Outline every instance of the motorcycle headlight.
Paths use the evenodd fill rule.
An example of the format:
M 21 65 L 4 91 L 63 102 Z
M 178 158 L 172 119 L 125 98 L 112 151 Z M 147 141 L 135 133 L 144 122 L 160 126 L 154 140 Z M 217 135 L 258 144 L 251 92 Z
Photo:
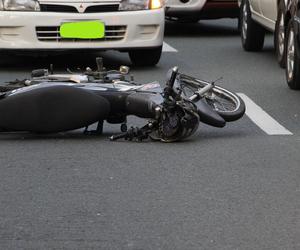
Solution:
M 119 7 L 119 10 L 126 11 L 143 10 L 154 9 L 158 9 L 163 7 L 163 0 L 122 0 Z
M 3 3 L 3 10 L 12 11 L 40 11 L 40 6 L 38 1 L 36 0 L 4 0 Z

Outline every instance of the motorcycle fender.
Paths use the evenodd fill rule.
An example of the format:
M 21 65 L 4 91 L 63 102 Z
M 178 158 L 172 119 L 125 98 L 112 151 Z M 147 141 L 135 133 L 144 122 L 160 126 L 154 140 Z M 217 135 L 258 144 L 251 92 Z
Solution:
M 215 111 L 213 110 L 211 106 L 208 105 L 208 104 L 201 100 L 194 104 L 197 106 L 198 113 L 200 117 L 200 121 L 209 125 L 216 127 L 223 127 L 226 125 L 226 121 Z
M 11 131 L 27 131 L 41 133 L 47 133 L 64 131 L 76 129 L 87 126 L 100 120 L 104 120 L 108 115 L 110 111 L 110 105 L 107 100 L 89 91 L 72 86 L 54 85 L 56 86 L 51 86 L 36 88 L 22 92 L 12 94 L 0 99 L 0 128 Z

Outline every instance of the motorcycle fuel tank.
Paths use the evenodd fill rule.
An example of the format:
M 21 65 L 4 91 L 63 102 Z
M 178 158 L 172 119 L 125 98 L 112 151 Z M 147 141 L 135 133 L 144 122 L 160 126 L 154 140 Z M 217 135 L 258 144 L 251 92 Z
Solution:
M 36 85 L 28 88 L 20 89 L 8 93 L 0 99 L 0 128 L 10 131 L 27 131 L 41 133 L 46 133 L 57 132 L 76 129 L 87 126 L 97 121 L 105 119 L 110 111 L 110 105 L 106 99 L 89 91 L 71 86 L 57 84 L 53 86 L 42 86 Z

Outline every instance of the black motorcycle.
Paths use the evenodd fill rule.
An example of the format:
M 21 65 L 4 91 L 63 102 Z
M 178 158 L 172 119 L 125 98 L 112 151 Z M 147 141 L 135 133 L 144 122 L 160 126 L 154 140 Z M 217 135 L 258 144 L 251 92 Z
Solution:
M 121 124 L 121 133 L 110 137 L 111 141 L 122 138 L 140 141 L 149 138 L 166 142 L 179 141 L 192 135 L 198 129 L 199 121 L 215 127 L 224 127 L 227 122 L 235 121 L 242 117 L 245 112 L 245 104 L 237 95 L 223 88 L 216 86 L 214 82 L 208 82 L 177 72 L 179 68 L 175 67 L 168 72 L 166 85 L 163 90 L 158 82 L 153 82 L 145 84 L 139 84 L 134 81 L 133 77 L 128 75 L 129 67 L 121 66 L 119 71 L 109 71 L 105 69 L 101 58 L 96 58 L 97 70 L 87 69 L 83 73 L 54 74 L 52 65 L 49 69 L 33 70 L 31 79 L 17 80 L 0 87 L 0 132 L 26 131 L 36 133 L 52 133 L 77 129 L 85 127 L 85 134 L 101 134 L 103 130 L 103 122 Z M 132 127 L 127 130 L 127 118 L 129 114 L 148 119 L 147 124 L 142 128 Z M 89 131 L 87 127 L 97 122 L 97 130 Z

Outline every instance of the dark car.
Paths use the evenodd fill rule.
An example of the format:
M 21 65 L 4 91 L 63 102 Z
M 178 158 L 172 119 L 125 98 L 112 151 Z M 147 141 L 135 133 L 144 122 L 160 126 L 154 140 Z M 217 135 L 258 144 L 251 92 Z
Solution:
M 238 4 L 237 0 L 166 0 L 166 18 L 168 19 L 181 21 L 188 22 L 197 22 L 201 19 L 207 19 L 230 18 L 237 18 L 239 15 L 239 11 Z

